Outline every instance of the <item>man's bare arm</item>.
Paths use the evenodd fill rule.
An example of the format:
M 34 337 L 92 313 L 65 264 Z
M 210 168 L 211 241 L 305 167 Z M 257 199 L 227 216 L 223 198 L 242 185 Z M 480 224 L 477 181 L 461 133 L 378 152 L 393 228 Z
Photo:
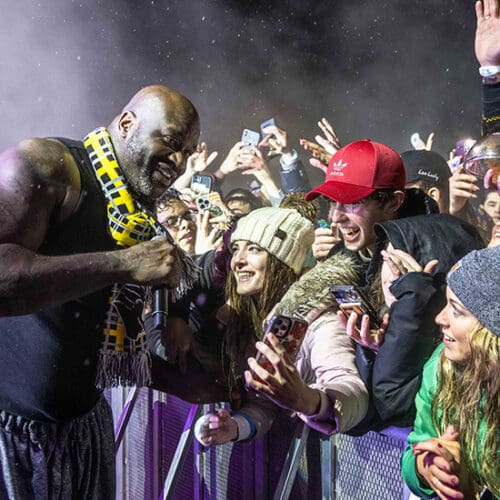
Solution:
M 69 216 L 80 195 L 80 182 L 77 168 L 67 150 L 63 145 L 54 141 L 35 139 L 24 142 L 0 155 L 0 276 L 0 315 L 24 314 L 86 295 L 116 282 L 132 282 L 142 284 L 166 284 L 174 287 L 178 282 L 180 275 L 178 259 L 174 257 L 173 247 L 165 239 L 146 242 L 121 250 L 49 257 L 36 253 L 49 229 Z

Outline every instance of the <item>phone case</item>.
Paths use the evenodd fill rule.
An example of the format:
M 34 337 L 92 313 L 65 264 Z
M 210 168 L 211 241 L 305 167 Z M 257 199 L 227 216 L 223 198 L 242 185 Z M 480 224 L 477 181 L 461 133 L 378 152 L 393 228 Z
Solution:
M 258 132 L 248 129 L 244 129 L 242 134 L 241 141 L 247 142 L 255 146 L 257 146 L 260 140 L 260 135 Z
M 213 216 L 217 216 L 222 215 L 223 211 L 221 207 L 222 201 L 219 192 L 212 192 L 201 196 L 196 199 L 196 204 L 200 212 L 208 210 L 212 213 Z
M 270 126 L 275 126 L 276 124 L 276 123 L 274 118 L 271 118 L 265 121 L 260 124 L 260 128 L 262 136 L 264 137 L 265 135 L 264 129 Z
M 358 321 L 357 325 L 359 330 L 361 323 L 362 315 L 368 314 L 370 318 L 370 329 L 376 329 L 380 327 L 380 322 L 376 312 L 360 289 L 351 285 L 347 285 L 345 286 L 333 286 L 330 290 L 334 298 L 337 302 L 345 317 L 348 318 L 352 312 L 356 312 L 358 315 Z
M 204 195 L 210 193 L 212 186 L 212 179 L 209 175 L 204 175 L 194 174 L 191 180 L 190 187 L 194 192 L 200 195 Z
M 263 341 L 269 346 L 268 334 L 272 333 L 277 337 L 287 353 L 291 361 L 294 362 L 308 327 L 308 322 L 301 318 L 280 315 L 276 315 L 271 318 L 265 331 Z M 274 369 L 272 365 L 265 356 L 258 352 L 255 360 L 268 371 L 274 374 Z

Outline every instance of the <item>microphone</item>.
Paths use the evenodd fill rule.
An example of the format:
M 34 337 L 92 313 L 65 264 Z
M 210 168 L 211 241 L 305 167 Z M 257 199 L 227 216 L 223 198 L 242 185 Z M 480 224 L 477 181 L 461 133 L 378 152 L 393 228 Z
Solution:
M 152 303 L 153 309 L 152 313 L 153 317 L 153 325 L 155 329 L 158 328 L 165 329 L 167 325 L 168 307 L 168 291 L 164 286 L 152 287 Z
M 152 313 L 153 317 L 153 325 L 155 329 L 158 328 L 165 329 L 167 325 L 168 307 L 168 292 L 165 286 L 156 286 L 152 288 L 152 305 L 153 309 Z M 169 234 L 158 235 L 152 238 L 152 240 L 168 238 L 166 239 L 171 243 L 173 243 Z

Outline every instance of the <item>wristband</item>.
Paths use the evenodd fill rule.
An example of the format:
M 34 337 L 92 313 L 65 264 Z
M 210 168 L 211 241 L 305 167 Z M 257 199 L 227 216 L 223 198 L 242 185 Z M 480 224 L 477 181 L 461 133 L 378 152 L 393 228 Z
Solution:
M 482 66 L 479 68 L 479 72 L 483 79 L 483 84 L 490 85 L 500 83 L 500 66 Z
M 498 65 L 496 66 L 482 66 L 479 68 L 479 72 L 482 77 L 490 77 L 500 73 L 500 66 Z
M 255 435 L 257 430 L 254 422 L 249 416 L 244 413 L 240 412 L 234 412 L 231 417 L 236 422 L 238 429 L 238 437 L 232 441 L 239 441 L 252 439 Z

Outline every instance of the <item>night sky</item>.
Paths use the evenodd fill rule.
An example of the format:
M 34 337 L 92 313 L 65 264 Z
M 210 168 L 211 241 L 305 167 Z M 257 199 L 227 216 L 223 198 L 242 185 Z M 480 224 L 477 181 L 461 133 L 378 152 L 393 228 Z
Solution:
M 259 123 L 272 116 L 288 132 L 292 146 L 302 137 L 313 138 L 318 131 L 316 121 L 324 115 L 330 120 L 343 143 L 367 137 L 384 142 L 401 152 L 411 148 L 409 136 L 417 130 L 423 138 L 435 131 L 434 149 L 445 156 L 458 137 L 480 135 L 480 79 L 473 50 L 475 21 L 474 0 L 384 1 L 354 0 L 267 2 L 262 1 L 196 0 L 133 0 L 3 0 L 0 37 L 0 104 L 3 124 L 0 139 L 2 149 L 25 137 L 55 135 L 80 138 L 96 126 L 107 125 L 138 88 L 153 83 L 164 83 L 186 94 L 198 108 L 202 123 L 202 139 L 222 157 L 240 137 L 243 128 L 259 129 Z M 309 171 L 313 184 L 321 182 L 321 173 L 310 167 Z

